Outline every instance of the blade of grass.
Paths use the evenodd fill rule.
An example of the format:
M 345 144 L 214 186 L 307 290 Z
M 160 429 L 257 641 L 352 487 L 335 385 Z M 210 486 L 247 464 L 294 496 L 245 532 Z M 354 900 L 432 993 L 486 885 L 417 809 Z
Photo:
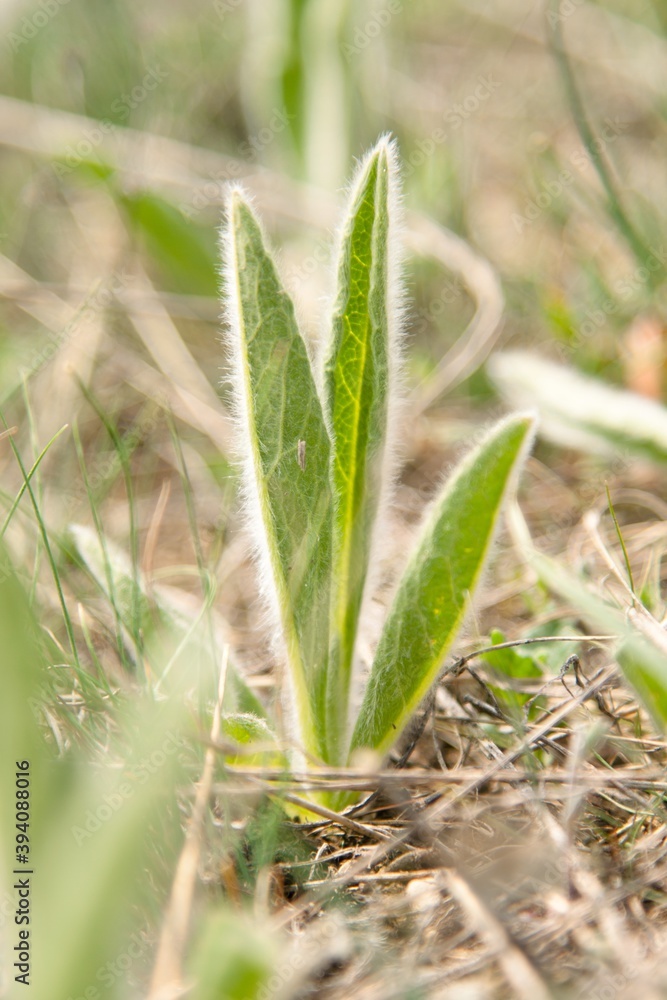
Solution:
M 31 502 L 54 580 L 68 639 L 76 667 L 81 668 L 72 622 L 65 599 L 58 568 L 49 539 L 48 531 L 26 470 L 19 451 L 10 434 L 8 438 L 11 448 L 20 470 Z M 1 410 L 0 412 L 0 420 L 7 430 L 8 425 Z
M 65 424 L 56 433 L 41 451 L 28 472 L 26 480 L 21 486 L 10 508 L 0 531 L 0 538 L 4 538 L 5 533 L 19 504 L 27 489 L 27 484 L 31 481 L 39 466 L 51 447 L 66 429 L 69 425 Z
M 550 0 L 550 22 L 552 26 L 551 45 L 572 112 L 574 122 L 580 137 L 594 166 L 607 197 L 607 207 L 610 218 L 614 221 L 640 266 L 644 267 L 652 255 L 650 250 L 646 245 L 627 215 L 612 175 L 589 120 L 564 43 L 561 20 L 559 12 L 560 0 Z M 650 286 L 655 287 L 664 277 L 664 268 L 660 267 L 660 279 L 650 269 L 646 269 Z
M 394 742 L 434 681 L 467 613 L 472 595 L 484 569 L 502 507 L 514 485 L 517 474 L 534 435 L 534 420 L 531 415 L 515 415 L 499 423 L 457 468 L 424 520 L 418 544 L 401 580 L 378 645 L 351 744 L 351 753 L 364 746 L 383 753 Z
M 635 592 L 635 587 L 633 574 L 627 549 L 611 498 L 609 487 L 605 482 L 605 488 L 608 506 L 614 525 L 621 549 L 623 554 L 625 566 L 628 578 L 630 589 L 634 598 Z
M 33 458 L 39 454 L 38 436 L 33 409 L 28 388 L 27 380 L 24 374 L 21 384 L 23 400 L 30 443 L 30 447 Z M 37 587 L 41 569 L 42 548 L 38 538 L 35 550 L 31 584 L 28 595 L 31 607 L 34 606 Z M 40 507 L 43 507 L 43 486 L 39 467 L 35 475 L 33 485 L 35 496 Z
M 83 446 L 81 441 L 77 423 L 73 428 L 73 436 L 82 479 L 92 516 L 98 541 L 102 554 L 102 562 L 106 587 L 106 593 L 114 615 L 114 621 L 116 646 L 120 661 L 124 666 L 130 667 L 126 660 L 126 650 L 123 635 L 124 625 L 121 612 L 118 604 L 114 576 L 106 548 L 106 540 L 98 507 L 93 494 L 88 475 Z M 135 663 L 139 661 L 140 655 L 139 649 L 135 649 Z
M 666 641 L 663 629 L 656 623 L 637 600 L 636 605 L 637 614 L 630 615 L 631 625 L 621 609 L 610 604 L 598 596 L 581 580 L 556 560 L 537 551 L 534 547 L 526 523 L 516 510 L 512 518 L 513 529 L 525 559 L 533 567 L 539 578 L 548 588 L 568 602 L 591 627 L 604 629 L 617 635 L 616 657 L 626 680 L 644 705 L 658 727 L 663 731 L 667 730 L 667 657 L 665 653 Z M 645 612 L 646 622 L 640 619 L 641 612 Z
M 122 472 L 126 492 L 129 524 L 129 534 L 133 581 L 131 604 L 132 612 L 132 634 L 139 656 L 138 664 L 145 678 L 145 670 L 141 656 L 143 643 L 141 630 L 139 626 L 141 614 L 140 609 L 141 599 L 139 581 L 139 547 L 133 485 L 128 453 L 124 441 L 90 389 L 81 380 L 77 380 L 81 392 L 95 411 L 107 431 L 118 456 Z

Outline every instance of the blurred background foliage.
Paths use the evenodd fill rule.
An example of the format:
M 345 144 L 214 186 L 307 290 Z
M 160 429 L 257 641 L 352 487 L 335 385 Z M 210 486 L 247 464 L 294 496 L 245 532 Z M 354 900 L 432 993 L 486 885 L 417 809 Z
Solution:
M 664 309 L 664 260 L 649 280 L 631 278 L 640 265 L 619 227 L 591 158 L 576 127 L 576 112 L 552 51 L 558 33 L 542 5 L 516 2 L 478 4 L 284 0 L 178 4 L 134 5 L 108 0 L 61 4 L 41 28 L 43 7 L 7 2 L 2 11 L 6 56 L 0 68 L 1 92 L 20 100 L 108 123 L 110 148 L 117 129 L 143 130 L 223 153 L 239 162 L 238 175 L 261 165 L 332 193 L 345 183 L 351 155 L 358 155 L 385 129 L 397 135 L 406 164 L 406 200 L 483 249 L 502 275 L 510 307 L 508 334 L 559 346 L 584 367 L 623 378 L 623 337 L 636 315 Z M 39 281 L 71 283 L 71 260 L 81 239 L 68 221 L 67 201 L 95 198 L 88 187 L 103 183 L 121 217 L 120 257 L 136 250 L 162 290 L 212 297 L 216 281 L 215 228 L 219 220 L 218 198 L 209 192 L 235 172 L 201 179 L 203 206 L 182 214 L 198 191 L 171 191 L 156 178 L 148 185 L 110 168 L 103 144 L 82 135 L 78 142 L 51 145 L 55 162 L 3 151 L 3 206 L 0 224 L 5 252 Z M 663 230 L 664 69 L 660 4 L 578 3 L 574 0 L 553 11 L 570 51 L 570 62 L 591 128 L 641 246 L 659 250 Z M 466 296 L 458 293 L 437 316 L 440 273 L 415 278 L 415 312 L 426 317 L 410 355 L 425 366 L 439 358 L 466 318 Z M 295 233 L 296 253 L 307 255 L 303 234 Z M 577 334 L 593 316 L 594 334 Z

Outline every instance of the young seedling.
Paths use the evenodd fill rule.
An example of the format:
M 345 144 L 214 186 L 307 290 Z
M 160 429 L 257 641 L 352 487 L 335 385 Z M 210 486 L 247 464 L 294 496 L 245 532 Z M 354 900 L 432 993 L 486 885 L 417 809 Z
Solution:
M 397 738 L 439 674 L 444 657 L 457 635 L 484 568 L 503 504 L 512 490 L 533 436 L 533 415 L 515 414 L 496 425 L 454 471 L 426 513 L 415 548 L 399 583 L 379 639 L 357 717 L 350 720 L 350 701 L 361 612 L 392 487 L 401 370 L 402 288 L 399 260 L 397 155 L 394 143 L 383 137 L 361 162 L 351 187 L 338 241 L 336 287 L 329 326 L 319 357 L 312 360 L 258 220 L 241 188 L 230 190 L 222 239 L 224 303 L 231 370 L 230 385 L 236 418 L 246 519 L 253 539 L 262 594 L 272 618 L 276 653 L 286 666 L 285 705 L 299 744 L 310 764 L 343 765 L 363 747 L 385 754 Z

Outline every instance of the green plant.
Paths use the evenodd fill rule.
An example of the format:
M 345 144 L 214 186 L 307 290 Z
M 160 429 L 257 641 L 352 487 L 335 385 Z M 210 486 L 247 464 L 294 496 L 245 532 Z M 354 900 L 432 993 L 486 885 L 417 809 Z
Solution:
M 658 402 L 587 376 L 568 366 L 556 363 L 528 352 L 517 350 L 495 354 L 489 361 L 487 371 L 502 395 L 518 404 L 535 408 L 540 413 L 540 433 L 558 444 L 594 453 L 618 455 L 621 451 L 645 457 L 660 463 L 667 461 L 667 409 Z
M 517 547 L 540 580 L 548 589 L 568 602 L 577 612 L 581 619 L 594 629 L 602 629 L 615 639 L 615 658 L 627 683 L 647 710 L 657 728 L 663 732 L 667 730 L 667 641 L 663 625 L 657 621 L 635 594 L 631 584 L 623 583 L 621 594 L 625 591 L 624 598 L 614 594 L 614 600 L 609 599 L 609 587 L 606 579 L 604 596 L 600 594 L 601 585 L 582 579 L 559 561 L 535 549 L 527 526 L 519 512 L 515 511 L 512 520 Z M 610 510 L 619 534 L 622 550 L 624 545 L 611 503 Z M 615 566 L 613 575 L 623 582 L 622 571 Z
M 330 322 L 319 353 L 313 360 L 299 329 L 293 304 L 284 288 L 253 209 L 240 189 L 230 191 L 222 239 L 224 299 L 231 370 L 231 394 L 235 407 L 247 521 L 254 541 L 262 593 L 273 618 L 276 650 L 287 667 L 287 711 L 296 728 L 297 742 L 312 762 L 343 765 L 362 747 L 384 753 L 390 748 L 437 677 L 445 655 L 457 635 L 485 565 L 500 512 L 532 439 L 534 420 L 531 414 L 517 414 L 498 423 L 456 468 L 425 515 L 416 545 L 401 578 L 383 627 L 356 719 L 350 720 L 350 698 L 363 599 L 370 586 L 395 473 L 396 431 L 400 411 L 402 296 L 396 215 L 399 207 L 397 154 L 393 143 L 384 137 L 360 164 L 350 191 L 338 242 L 337 282 Z

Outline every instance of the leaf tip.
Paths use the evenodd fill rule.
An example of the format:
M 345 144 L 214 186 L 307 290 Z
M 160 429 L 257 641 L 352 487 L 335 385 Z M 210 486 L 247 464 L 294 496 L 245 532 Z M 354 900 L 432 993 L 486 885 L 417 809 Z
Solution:
M 539 423 L 539 411 L 535 408 L 529 408 L 527 409 L 514 412 L 511 416 L 517 423 L 521 423 L 525 425 L 527 429 L 534 431 Z
M 380 137 L 375 147 L 379 154 L 382 163 L 386 165 L 391 175 L 396 176 L 399 174 L 400 166 L 400 162 L 398 142 L 397 138 L 390 132 L 385 132 Z
M 506 416 L 496 424 L 494 429 L 491 433 L 499 431 L 503 428 L 509 429 L 513 427 L 519 428 L 523 428 L 525 437 L 524 450 L 530 450 L 533 444 L 539 422 L 539 413 L 537 409 L 528 408 L 526 409 L 512 412 Z

